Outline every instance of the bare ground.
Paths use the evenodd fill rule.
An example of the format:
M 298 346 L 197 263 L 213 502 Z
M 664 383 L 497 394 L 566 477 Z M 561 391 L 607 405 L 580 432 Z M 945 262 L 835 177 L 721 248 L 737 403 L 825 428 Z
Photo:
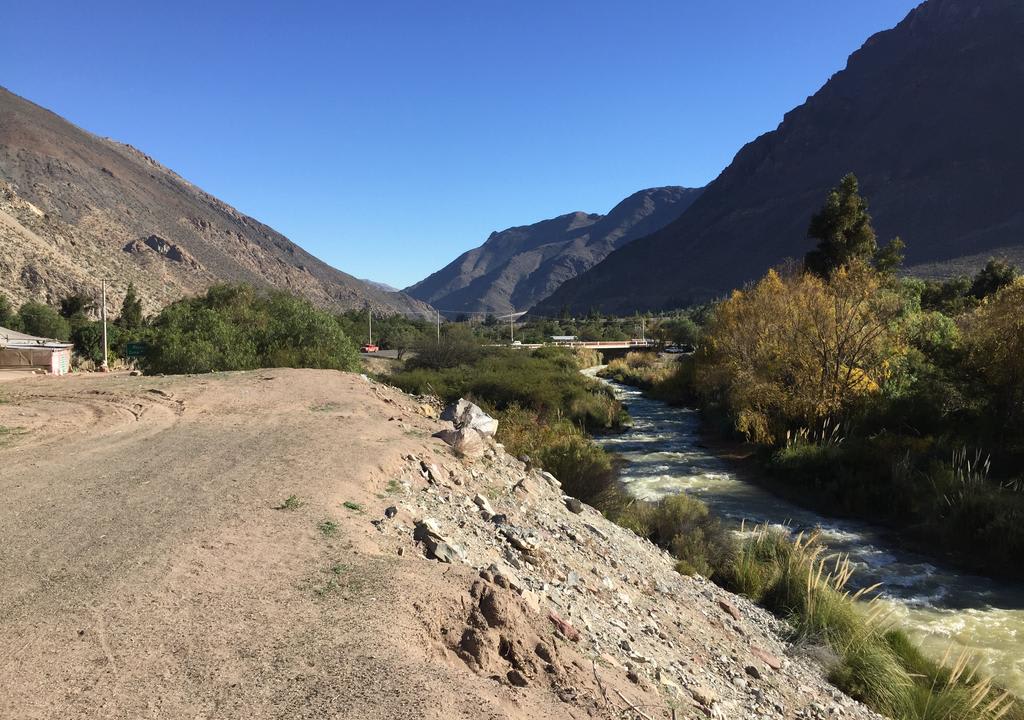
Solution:
M 673 704 L 681 717 L 817 717 L 818 702 L 851 718 L 870 715 L 826 687 L 817 669 L 794 657 L 776 672 L 752 655 L 757 646 L 784 652 L 770 617 L 737 598 L 744 620 L 723 617 L 718 589 L 674 574 L 669 557 L 585 508 L 582 515 L 569 514 L 557 489 L 498 450 L 488 460 L 467 468 L 433 435 L 440 423 L 420 415 L 413 399 L 356 375 L 328 371 L 268 370 L 189 377 L 86 376 L 25 379 L 0 388 L 0 718 L 510 718 L 669 718 Z M 540 565 L 522 565 L 519 593 L 478 569 L 511 553 L 497 527 L 480 517 L 471 499 L 476 492 L 488 492 L 509 521 L 535 527 L 544 544 Z M 431 513 L 469 560 L 446 565 L 426 558 L 410 532 L 418 513 Z M 556 608 L 582 630 L 577 643 L 553 626 L 547 612 Z M 431 483 L 419 471 L 421 459 L 444 476 Z M 393 521 L 379 521 L 390 504 L 400 508 Z M 756 681 L 743 672 L 753 663 L 763 670 Z M 631 658 L 644 664 L 628 679 Z
M 570 717 L 570 709 L 546 693 L 514 690 L 472 672 L 431 633 L 437 617 L 459 606 L 477 573 L 466 566 L 442 566 L 380 548 L 365 515 L 342 504 L 376 509 L 402 454 L 440 443 L 428 439 L 431 422 L 397 411 L 391 391 L 375 388 L 357 375 L 314 371 L 276 370 L 186 378 L 44 378 L 4 385 L 0 424 L 10 430 L 0 440 L 0 718 L 332 718 Z M 301 504 L 296 510 L 274 509 L 294 494 Z M 326 519 L 339 527 L 330 538 L 319 527 Z

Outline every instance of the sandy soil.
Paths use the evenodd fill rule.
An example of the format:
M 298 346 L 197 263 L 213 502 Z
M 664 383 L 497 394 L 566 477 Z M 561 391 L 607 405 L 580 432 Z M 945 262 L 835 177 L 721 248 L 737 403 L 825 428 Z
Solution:
M 382 546 L 367 518 L 382 514 L 385 486 L 407 452 L 427 452 L 442 445 L 428 436 L 437 425 L 413 413 L 410 399 L 353 375 L 322 371 L 267 370 L 259 372 L 176 378 L 85 377 L 32 379 L 4 385 L 0 407 L 0 611 L 0 718 L 500 718 L 581 716 L 543 688 L 511 688 L 474 673 L 433 634 L 439 616 L 463 606 L 477 572 L 466 566 L 444 566 Z M 295 510 L 274 509 L 294 494 L 302 504 Z M 328 519 L 338 526 L 330 537 L 318 527 Z

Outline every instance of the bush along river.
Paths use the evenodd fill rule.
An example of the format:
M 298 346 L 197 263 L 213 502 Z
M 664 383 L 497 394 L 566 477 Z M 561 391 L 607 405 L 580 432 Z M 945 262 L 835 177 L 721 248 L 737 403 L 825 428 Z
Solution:
M 973 651 L 975 662 L 999 684 L 1024 698 L 1024 585 L 969 575 L 946 568 L 936 561 L 901 549 L 893 534 L 861 522 L 823 516 L 775 496 L 767 490 L 737 478 L 727 462 L 703 446 L 700 437 L 700 417 L 696 410 L 675 407 L 644 397 L 639 389 L 610 382 L 618 398 L 628 407 L 634 426 L 623 434 L 596 438 L 599 443 L 625 460 L 620 477 L 629 492 L 639 498 L 653 500 L 683 491 L 702 500 L 726 522 L 783 526 L 794 532 L 819 530 L 822 541 L 833 552 L 846 553 L 856 568 L 855 583 L 858 588 L 881 582 L 882 599 L 891 607 L 890 621 L 908 631 L 932 657 L 940 660 L 952 644 L 953 658 L 965 647 Z

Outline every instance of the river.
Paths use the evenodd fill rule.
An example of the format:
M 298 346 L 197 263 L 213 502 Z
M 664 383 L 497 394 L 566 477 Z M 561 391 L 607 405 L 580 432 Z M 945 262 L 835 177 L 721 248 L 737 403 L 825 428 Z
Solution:
M 976 662 L 1001 685 L 1024 698 L 1024 586 L 960 573 L 929 559 L 901 549 L 890 533 L 856 521 L 835 519 L 804 509 L 734 475 L 726 462 L 701 445 L 700 418 L 696 411 L 645 398 L 638 389 L 616 383 L 609 383 L 632 417 L 634 426 L 623 434 L 598 438 L 599 443 L 627 460 L 621 479 L 634 496 L 651 500 L 684 491 L 706 502 L 719 516 L 736 523 L 784 525 L 794 531 L 820 528 L 822 540 L 831 550 L 848 554 L 857 569 L 856 582 L 861 586 L 882 582 L 882 599 L 891 606 L 891 619 L 921 643 L 927 653 L 939 660 L 952 644 L 954 654 L 967 647 L 976 654 Z

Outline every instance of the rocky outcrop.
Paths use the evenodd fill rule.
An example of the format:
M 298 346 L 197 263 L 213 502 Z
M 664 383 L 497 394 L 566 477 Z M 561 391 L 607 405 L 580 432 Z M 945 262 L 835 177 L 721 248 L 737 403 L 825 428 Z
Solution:
M 869 201 L 880 241 L 899 235 L 906 242 L 908 266 L 935 275 L 975 270 L 992 255 L 1024 261 L 1024 212 L 1019 201 L 1024 191 L 1024 149 L 1017 120 L 1024 112 L 1024 4 L 1016 0 L 929 0 L 910 13 L 896 28 L 873 35 L 819 91 L 785 116 L 778 128 L 744 146 L 725 170 L 677 221 L 610 254 L 603 262 L 562 286 L 536 309 L 553 314 L 566 307 L 581 313 L 595 308 L 614 313 L 679 306 L 714 298 L 757 277 L 786 257 L 800 259 L 815 244 L 806 237 L 810 217 L 845 173 L 855 172 Z
M 190 253 L 174 243 L 156 235 L 149 235 L 147 238 L 130 242 L 123 248 L 126 253 L 143 253 L 149 250 L 170 261 L 182 264 L 194 270 L 200 270 L 201 266 Z

